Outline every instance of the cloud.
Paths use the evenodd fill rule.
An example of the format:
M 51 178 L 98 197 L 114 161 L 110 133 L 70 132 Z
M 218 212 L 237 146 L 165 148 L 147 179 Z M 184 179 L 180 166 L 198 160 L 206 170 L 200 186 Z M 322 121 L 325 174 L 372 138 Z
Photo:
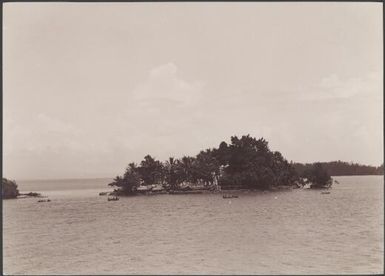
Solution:
M 40 152 L 48 149 L 55 150 L 63 148 L 70 148 L 72 147 L 77 149 L 81 148 L 81 145 L 77 145 L 76 140 L 81 133 L 81 130 L 77 128 L 73 125 L 57 118 L 55 118 L 44 113 L 41 113 L 34 117 L 31 117 L 28 123 L 17 123 L 13 119 L 8 119 L 7 123 L 4 127 L 5 132 L 4 141 L 5 146 L 4 149 L 6 154 L 11 154 L 15 151 L 24 151 L 22 150 Z
M 39 129 L 40 129 L 46 132 L 62 133 L 66 133 L 71 132 L 71 133 L 78 132 L 80 131 L 77 129 L 72 125 L 56 118 L 51 117 L 44 113 L 40 113 L 37 117 L 37 124 L 39 125 Z
M 128 148 L 146 148 L 151 147 L 148 145 L 159 143 L 172 137 L 181 136 L 192 129 L 197 122 L 204 120 L 199 115 L 206 98 L 202 97 L 204 89 L 204 84 L 199 81 L 188 81 L 178 75 L 178 67 L 173 63 L 171 62 L 155 67 L 148 71 L 147 77 L 145 81 L 135 86 L 133 90 L 129 95 L 127 99 L 128 103 L 122 114 L 117 117 L 115 129 L 118 129 L 118 135 L 124 142 Z
M 257 137 L 265 137 L 270 143 L 271 149 L 281 151 L 286 157 L 295 161 L 309 161 L 338 159 L 345 160 L 353 160 L 376 165 L 382 158 L 382 91 L 380 74 L 374 73 L 358 78 L 343 78 L 337 75 L 332 75 L 322 78 L 316 86 L 306 87 L 299 91 L 292 89 L 293 93 L 282 93 L 278 95 L 240 89 L 215 94 L 198 81 L 189 81 L 179 75 L 177 66 L 171 62 L 148 70 L 146 79 L 120 98 L 113 98 L 123 104 L 117 108 L 109 102 L 101 108 L 109 112 L 94 112 L 89 109 L 83 113 L 84 118 L 78 118 L 59 112 L 54 113 L 44 109 L 37 114 L 19 118 L 11 113 L 4 120 L 4 170 L 8 176 L 26 178 L 106 176 L 113 176 L 121 172 L 129 161 L 140 162 L 144 155 L 150 154 L 161 160 L 165 160 L 169 156 L 194 155 L 204 148 L 215 146 L 222 140 L 228 140 L 231 135 L 250 134 Z
M 4 160 L 3 168 L 7 177 L 16 178 L 38 178 L 73 177 L 96 177 L 111 176 L 119 171 L 123 166 L 121 160 L 126 161 L 127 150 L 122 145 L 117 143 L 109 137 L 108 133 L 105 135 L 99 135 L 95 134 L 96 127 L 86 128 L 84 125 L 82 128 L 74 122 L 70 122 L 58 118 L 48 113 L 40 113 L 25 120 L 17 120 L 10 118 L 6 118 L 4 126 Z
M 311 87 L 302 87 L 298 98 L 293 96 L 292 107 L 288 109 L 287 117 L 275 126 L 280 126 L 280 133 L 285 133 L 284 137 L 276 135 L 271 138 L 279 141 L 279 146 L 289 154 L 295 161 L 310 162 L 318 160 L 324 161 L 336 159 L 359 162 L 374 165 L 378 165 L 382 159 L 383 145 L 383 132 L 382 127 L 383 123 L 382 78 L 380 72 L 374 72 L 358 77 L 343 78 L 337 75 L 332 75 L 322 78 L 318 84 Z M 304 147 L 314 150 L 308 152 L 303 150 Z M 297 142 L 301 138 L 301 144 Z
M 188 82 L 180 78 L 177 73 L 179 68 L 173 63 L 167 63 L 150 70 L 147 80 L 135 88 L 133 92 L 134 100 L 139 101 L 142 105 L 149 106 L 156 104 L 167 102 L 182 106 L 194 104 L 198 101 L 201 95 L 203 87 L 203 83 L 199 82 Z
M 94 115 L 87 119 L 67 121 L 45 110 L 33 116 L 32 114 L 25 120 L 17 120 L 11 116 L 7 117 L 5 128 L 4 142 L 5 154 L 7 161 L 4 167 L 8 175 L 34 178 L 69 175 L 74 176 L 81 176 L 89 170 L 98 168 L 96 174 L 112 175 L 121 170 L 128 161 L 138 161 L 147 153 L 151 153 L 160 158 L 165 158 L 169 151 L 176 151 L 174 144 L 170 144 L 170 140 L 177 141 L 181 147 L 189 145 L 188 140 L 183 138 L 197 119 L 194 109 L 201 98 L 203 90 L 203 83 L 196 81 L 187 81 L 179 76 L 177 66 L 172 63 L 167 63 L 149 70 L 145 81 L 135 86 L 131 93 L 125 98 L 127 105 L 115 110 L 108 116 Z M 104 108 L 110 109 L 114 107 L 107 104 Z
M 307 101 L 320 100 L 330 100 L 334 99 L 338 100 L 349 99 L 357 96 L 364 95 L 368 96 L 371 95 L 378 96 L 382 89 L 381 86 L 382 83 L 381 78 L 381 74 L 378 72 L 373 72 L 365 76 L 344 79 L 335 74 L 330 75 L 323 78 L 320 81 L 315 87 L 308 88 L 307 92 L 303 90 L 300 93 L 300 99 Z

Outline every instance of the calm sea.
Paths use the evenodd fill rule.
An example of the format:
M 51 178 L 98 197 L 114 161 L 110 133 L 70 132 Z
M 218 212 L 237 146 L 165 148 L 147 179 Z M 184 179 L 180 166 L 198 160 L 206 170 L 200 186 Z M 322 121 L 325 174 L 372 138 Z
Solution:
M 330 194 L 323 194 L 319 191 L 297 189 L 292 191 L 239 193 L 239 198 L 225 199 L 219 194 L 136 196 L 108 202 L 106 196 L 98 196 L 99 192 L 108 190 L 109 179 L 37 181 L 18 181 L 21 192 L 37 191 L 47 195 L 52 201 L 48 203 L 39 203 L 33 198 L 3 201 L 3 260 L 5 274 L 192 274 L 300 274 L 383 273 L 384 238 L 383 234 L 384 220 L 383 176 L 354 176 L 350 177 L 335 177 L 341 184 L 335 184 Z

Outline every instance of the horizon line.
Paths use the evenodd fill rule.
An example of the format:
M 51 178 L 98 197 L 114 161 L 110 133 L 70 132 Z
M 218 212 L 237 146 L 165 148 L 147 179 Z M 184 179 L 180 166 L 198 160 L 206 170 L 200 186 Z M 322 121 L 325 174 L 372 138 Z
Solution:
M 60 177 L 56 178 L 50 177 L 46 178 L 42 177 L 32 178 L 18 178 L 17 182 L 18 181 L 49 181 L 56 180 L 54 181 L 60 180 L 64 180 L 62 181 L 69 180 L 75 180 L 104 179 L 112 179 L 116 176 L 92 177 L 88 177 L 80 176 L 78 177 Z M 298 162 L 291 160 L 287 162 L 291 162 L 294 164 L 302 164 L 304 165 L 309 164 L 320 163 L 341 162 L 351 164 L 356 164 L 362 166 L 366 166 L 375 167 L 377 168 L 384 164 L 384 161 L 383 163 L 378 165 L 374 165 L 364 164 L 352 161 L 344 161 L 340 160 L 324 161 L 304 162 Z M 7 178 L 8 180 L 12 180 L 16 181 L 17 178 Z M 1 177 L 6 178 L 4 175 Z

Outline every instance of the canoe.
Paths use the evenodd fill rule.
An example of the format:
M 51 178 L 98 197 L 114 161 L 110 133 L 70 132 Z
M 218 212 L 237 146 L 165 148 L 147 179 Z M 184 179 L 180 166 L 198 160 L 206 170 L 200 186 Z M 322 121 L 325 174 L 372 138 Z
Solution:
M 170 191 L 169 194 L 201 194 L 204 192 L 197 190 L 193 190 L 189 191 Z
M 229 198 L 238 198 L 238 196 L 236 195 L 223 195 L 223 197 L 224 199 Z
M 114 197 L 112 198 L 108 198 L 108 201 L 117 201 L 120 199 L 118 197 Z
M 38 203 L 45 202 L 50 202 L 51 200 L 50 199 L 46 199 L 46 201 L 44 198 L 43 200 L 39 200 L 37 201 Z

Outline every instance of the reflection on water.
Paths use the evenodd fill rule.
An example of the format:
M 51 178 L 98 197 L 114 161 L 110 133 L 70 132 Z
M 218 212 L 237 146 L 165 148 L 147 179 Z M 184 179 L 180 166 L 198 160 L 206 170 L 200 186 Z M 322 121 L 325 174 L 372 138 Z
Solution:
M 143 196 L 122 198 L 115 202 L 108 202 L 105 196 L 97 196 L 100 191 L 108 190 L 109 179 L 38 182 L 19 182 L 21 191 L 38 191 L 50 196 L 52 203 L 37 203 L 37 199 L 3 200 L 4 232 L 4 273 L 9 274 L 249 274 L 383 273 L 383 176 L 357 176 L 352 177 L 336 177 L 341 184 L 334 186 L 330 194 L 324 196 L 320 191 L 308 190 L 297 190 L 268 193 L 239 193 L 239 199 L 224 199 L 218 194 L 174 195 Z

